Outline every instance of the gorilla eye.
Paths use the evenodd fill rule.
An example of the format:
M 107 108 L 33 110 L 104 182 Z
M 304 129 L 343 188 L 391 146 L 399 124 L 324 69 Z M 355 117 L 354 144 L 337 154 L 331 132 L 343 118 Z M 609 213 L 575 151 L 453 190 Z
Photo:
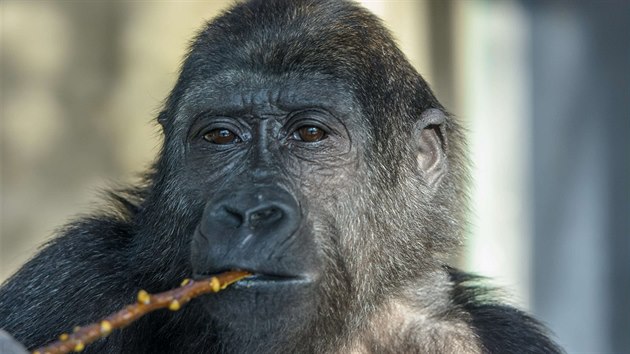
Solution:
M 301 141 L 308 142 L 317 142 L 325 139 L 327 135 L 325 131 L 315 126 L 303 126 L 295 131 L 294 135 L 294 139 Z
M 215 129 L 208 132 L 203 135 L 204 140 L 214 144 L 223 145 L 228 144 L 235 143 L 239 141 L 239 139 L 235 133 L 227 129 L 223 128 Z

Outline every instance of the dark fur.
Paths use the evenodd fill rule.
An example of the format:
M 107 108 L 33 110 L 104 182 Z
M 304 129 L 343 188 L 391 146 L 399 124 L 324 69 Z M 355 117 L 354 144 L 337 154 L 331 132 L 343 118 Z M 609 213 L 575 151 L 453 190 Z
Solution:
M 309 211 L 308 221 L 322 266 L 316 269 L 322 278 L 313 294 L 314 307 L 307 321 L 279 323 L 270 319 L 257 327 L 234 330 L 227 319 L 208 316 L 200 301 L 194 301 L 177 313 L 157 312 L 86 348 L 86 352 L 164 353 L 191 352 L 430 352 L 551 353 L 560 352 L 537 322 L 518 310 L 486 299 L 484 288 L 468 285 L 472 277 L 444 268 L 445 262 L 458 246 L 464 225 L 467 166 L 463 136 L 456 120 L 445 114 L 439 123 L 422 122 L 424 112 L 444 110 L 421 77 L 413 69 L 377 18 L 349 1 L 259 0 L 239 4 L 210 23 L 195 39 L 178 80 L 159 117 L 166 138 L 163 150 L 143 186 L 112 196 L 109 210 L 71 224 L 0 288 L 0 325 L 28 347 L 44 344 L 75 325 L 94 321 L 134 300 L 138 288 L 154 292 L 168 290 L 191 274 L 190 254 L 191 238 L 199 224 L 209 192 L 246 184 L 247 167 L 235 165 L 230 172 L 238 182 L 221 175 L 221 168 L 209 172 L 205 181 L 186 163 L 190 150 L 187 138 L 192 116 L 200 112 L 206 96 L 219 96 L 263 83 L 270 94 L 305 82 L 320 88 L 337 90 L 347 115 L 352 141 L 348 160 L 311 158 L 293 161 L 290 165 L 308 166 L 296 172 L 285 166 L 281 177 Z M 415 141 L 429 138 L 440 157 L 437 172 L 419 169 L 416 157 L 422 149 Z M 221 75 L 228 77 L 225 85 L 207 85 Z M 297 251 L 309 252 L 304 244 Z
M 471 316 L 471 325 L 481 340 L 486 352 L 493 353 L 557 353 L 561 351 L 553 341 L 546 336 L 547 330 L 537 321 L 518 309 L 508 306 L 497 301 L 497 297 L 492 290 L 484 286 L 482 278 L 469 274 L 463 273 L 454 269 L 448 269 L 454 286 L 452 296 L 454 303 L 464 308 Z

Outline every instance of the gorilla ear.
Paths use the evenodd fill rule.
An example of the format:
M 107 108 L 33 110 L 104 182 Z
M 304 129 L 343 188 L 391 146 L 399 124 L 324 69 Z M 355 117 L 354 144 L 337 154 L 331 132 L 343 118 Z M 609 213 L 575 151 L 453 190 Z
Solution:
M 415 124 L 414 137 L 418 169 L 428 186 L 433 191 L 436 189 L 443 177 L 447 171 L 446 138 L 444 126 L 446 122 L 445 114 L 440 109 L 430 109 L 423 112 L 420 118 Z

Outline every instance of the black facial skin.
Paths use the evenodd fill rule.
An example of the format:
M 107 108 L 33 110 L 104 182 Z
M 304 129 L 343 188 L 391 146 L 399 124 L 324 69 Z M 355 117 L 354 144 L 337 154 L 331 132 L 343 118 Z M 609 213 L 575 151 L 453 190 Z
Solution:
M 464 140 L 457 120 L 446 113 L 425 82 L 405 58 L 378 19 L 354 3 L 340 0 L 253 0 L 239 3 L 209 23 L 195 38 L 177 81 L 158 119 L 164 130 L 164 146 L 144 185 L 111 194 L 111 209 L 73 223 L 0 288 L 0 325 L 28 347 L 40 346 L 76 325 L 93 322 L 133 301 L 139 288 L 153 293 L 173 288 L 185 278 L 198 278 L 232 269 L 248 270 L 255 275 L 217 294 L 199 297 L 177 312 L 155 312 L 85 349 L 92 353 L 560 353 L 539 323 L 520 311 L 497 302 L 473 277 L 446 265 L 459 244 L 465 225 L 467 162 Z

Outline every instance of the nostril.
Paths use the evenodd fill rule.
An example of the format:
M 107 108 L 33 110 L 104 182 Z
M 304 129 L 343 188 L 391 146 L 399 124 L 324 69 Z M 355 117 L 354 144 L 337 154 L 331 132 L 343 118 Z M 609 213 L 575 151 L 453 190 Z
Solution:
M 274 216 L 278 216 L 280 212 L 277 208 L 272 207 L 270 208 L 254 212 L 251 216 L 250 219 L 255 221 L 260 220 L 269 219 Z
M 280 208 L 273 206 L 255 210 L 249 213 L 248 219 L 250 226 L 254 228 L 260 225 L 265 224 L 270 224 L 281 219 L 284 214 Z
M 236 210 L 226 206 L 221 206 L 218 210 L 215 216 L 216 220 L 222 221 L 223 224 L 228 227 L 237 228 L 243 224 L 244 220 L 242 214 Z

